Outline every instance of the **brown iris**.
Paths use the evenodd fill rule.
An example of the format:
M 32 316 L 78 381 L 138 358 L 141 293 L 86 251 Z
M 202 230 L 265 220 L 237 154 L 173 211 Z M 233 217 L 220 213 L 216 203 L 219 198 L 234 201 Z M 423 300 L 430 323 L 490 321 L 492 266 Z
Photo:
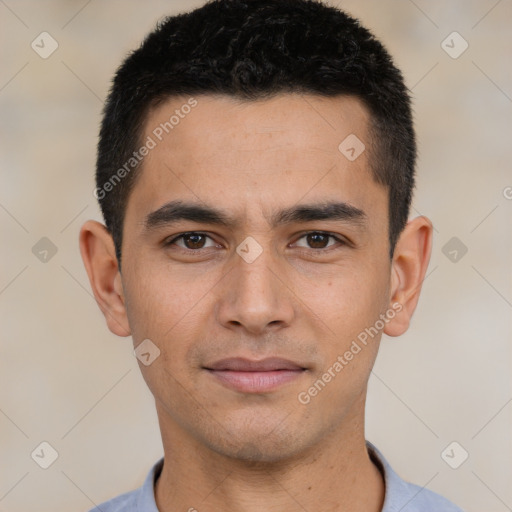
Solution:
M 311 233 L 307 235 L 307 241 L 309 246 L 316 249 L 326 248 L 328 243 L 330 235 L 321 233 Z

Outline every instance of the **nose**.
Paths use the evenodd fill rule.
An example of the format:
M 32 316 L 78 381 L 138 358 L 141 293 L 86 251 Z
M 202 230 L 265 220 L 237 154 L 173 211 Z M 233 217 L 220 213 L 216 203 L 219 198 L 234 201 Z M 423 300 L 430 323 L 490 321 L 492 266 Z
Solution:
M 233 267 L 223 280 L 221 287 L 217 290 L 219 294 L 216 309 L 217 318 L 220 324 L 227 328 L 243 330 L 246 334 L 261 335 L 270 330 L 275 331 L 291 325 L 295 312 L 292 300 L 293 295 L 286 277 L 286 272 L 278 256 L 272 256 L 270 248 L 264 248 L 262 252 L 254 261 L 250 262 L 237 254 L 233 255 Z

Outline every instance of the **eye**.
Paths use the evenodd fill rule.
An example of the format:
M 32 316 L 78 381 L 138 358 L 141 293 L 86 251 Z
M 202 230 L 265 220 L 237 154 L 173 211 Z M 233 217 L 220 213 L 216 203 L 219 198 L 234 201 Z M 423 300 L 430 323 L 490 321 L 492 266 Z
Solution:
M 344 246 L 345 242 L 339 238 L 331 234 L 323 232 L 311 232 L 304 235 L 295 243 L 297 246 L 312 249 L 325 249 L 334 245 L 338 242 Z M 299 243 L 300 240 L 305 240 L 305 243 Z M 329 244 L 330 239 L 334 242 Z
M 188 233 L 183 233 L 165 242 L 165 246 L 176 245 L 181 248 L 187 250 L 196 250 L 203 249 L 211 247 L 215 247 L 217 244 L 207 235 L 203 233 L 197 232 L 186 232 Z M 210 241 L 210 245 L 206 245 L 208 240 Z

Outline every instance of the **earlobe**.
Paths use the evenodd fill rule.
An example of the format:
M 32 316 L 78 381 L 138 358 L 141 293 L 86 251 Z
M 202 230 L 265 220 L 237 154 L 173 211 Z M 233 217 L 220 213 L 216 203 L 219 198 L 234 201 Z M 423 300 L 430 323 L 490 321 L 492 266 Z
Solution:
M 422 285 L 430 259 L 432 242 L 432 234 L 433 230 L 431 221 L 423 215 L 408 222 L 401 234 L 395 248 L 392 264 L 391 274 L 390 305 L 397 303 L 401 305 L 401 309 L 392 320 L 387 323 L 384 329 L 384 333 L 390 336 L 398 336 L 407 331 L 412 316 L 416 308 Z
M 89 279 L 93 293 L 98 304 L 105 317 L 109 330 L 119 336 L 129 336 L 131 333 L 126 312 L 124 294 L 121 277 L 118 267 L 112 236 L 104 225 L 98 222 L 89 220 L 81 228 L 79 240 L 81 254 Z

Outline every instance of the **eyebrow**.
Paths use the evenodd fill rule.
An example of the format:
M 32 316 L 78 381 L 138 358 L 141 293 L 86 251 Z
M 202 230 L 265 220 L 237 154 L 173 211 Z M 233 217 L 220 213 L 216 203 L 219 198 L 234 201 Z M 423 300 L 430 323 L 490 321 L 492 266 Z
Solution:
M 328 202 L 326 203 L 300 205 L 285 209 L 273 215 L 271 223 L 273 227 L 293 223 L 302 223 L 321 220 L 330 220 L 347 221 L 351 223 L 361 225 L 365 224 L 367 217 L 364 211 L 345 202 Z
M 171 201 L 154 211 L 148 214 L 143 223 L 145 232 L 150 232 L 165 226 L 171 225 L 182 220 L 205 224 L 210 224 L 230 228 L 237 226 L 239 222 L 223 211 L 217 208 L 196 203 L 187 203 L 179 200 Z M 275 227 L 295 223 L 304 223 L 321 220 L 338 220 L 363 227 L 368 219 L 366 213 L 362 210 L 345 202 L 331 202 L 307 204 L 293 206 L 273 213 L 270 218 L 270 226 Z

